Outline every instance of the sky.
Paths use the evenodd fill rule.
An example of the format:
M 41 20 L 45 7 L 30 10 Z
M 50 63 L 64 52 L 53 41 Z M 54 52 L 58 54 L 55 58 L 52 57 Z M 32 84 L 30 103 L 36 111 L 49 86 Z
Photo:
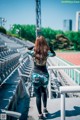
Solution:
M 80 0 L 41 0 L 41 26 L 44 27 L 49 27 L 55 30 L 59 30 L 57 29 L 63 30 L 63 20 L 66 19 L 72 19 L 73 30 L 75 31 L 76 14 L 77 11 L 80 11 Z M 8 29 L 9 29 L 11 25 L 16 24 L 31 24 L 29 25 L 34 24 L 35 26 L 36 22 L 36 14 L 35 9 L 36 3 L 35 5 L 35 0 L 0 0 L 0 17 L 5 18 L 7 20 L 4 27 Z

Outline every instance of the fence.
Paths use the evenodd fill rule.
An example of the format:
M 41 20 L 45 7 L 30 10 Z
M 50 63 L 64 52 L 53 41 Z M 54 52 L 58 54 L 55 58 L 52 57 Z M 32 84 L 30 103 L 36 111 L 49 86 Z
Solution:
M 76 85 L 78 86 L 61 86 L 59 91 L 54 91 L 60 93 L 61 95 L 61 120 L 65 120 L 65 94 L 68 93 L 80 92 L 80 86 Z M 51 76 L 52 70 L 57 70 L 64 69 L 68 71 L 68 70 L 71 71 L 69 70 L 74 70 L 75 68 L 76 72 L 77 70 L 79 75 L 79 79 L 80 81 L 80 71 L 79 71 L 76 69 L 80 69 L 80 66 L 49 66 L 48 68 L 50 76 L 49 85 L 48 87 L 49 91 L 49 99 L 51 99 Z M 76 76 L 75 77 L 76 79 Z M 80 83 L 80 82 L 79 82 L 79 83 Z
M 79 85 L 80 83 L 80 69 L 74 68 L 76 69 L 63 69 L 66 74 L 75 82 Z M 48 62 L 53 64 L 54 63 L 56 64 L 54 65 L 61 66 L 72 66 L 72 65 L 67 63 L 61 59 L 57 57 L 53 57 L 55 58 L 50 58 Z
M 57 71 L 61 69 L 63 70 L 64 69 L 70 70 L 73 69 L 80 69 L 80 66 L 49 66 L 48 69 L 50 76 L 49 80 L 50 78 L 49 83 L 49 88 L 48 86 L 49 92 L 49 97 L 51 100 L 51 76 L 52 70 L 57 70 Z M 80 71 L 78 71 L 79 73 L 79 81 L 80 79 Z

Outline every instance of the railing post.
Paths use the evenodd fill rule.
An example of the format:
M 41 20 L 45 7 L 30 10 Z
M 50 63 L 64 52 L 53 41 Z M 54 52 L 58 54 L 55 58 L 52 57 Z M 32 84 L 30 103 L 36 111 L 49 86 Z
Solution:
M 80 73 L 79 75 L 79 86 L 80 84 Z
M 65 120 L 65 93 L 61 93 L 61 120 Z
M 78 86 L 80 83 L 80 74 L 78 74 L 78 79 L 77 77 L 78 81 Z
M 48 87 L 49 95 L 49 99 L 51 99 L 51 70 L 49 70 L 49 82 Z

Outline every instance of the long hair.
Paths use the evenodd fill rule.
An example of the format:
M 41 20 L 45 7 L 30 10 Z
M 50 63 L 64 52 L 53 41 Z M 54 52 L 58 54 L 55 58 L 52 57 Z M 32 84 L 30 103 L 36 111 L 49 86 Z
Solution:
M 49 48 L 49 46 L 48 46 L 46 41 L 44 37 L 42 36 L 38 37 L 37 36 L 35 43 L 34 51 L 35 55 L 35 58 L 39 60 L 44 60 L 45 57 L 47 57 Z

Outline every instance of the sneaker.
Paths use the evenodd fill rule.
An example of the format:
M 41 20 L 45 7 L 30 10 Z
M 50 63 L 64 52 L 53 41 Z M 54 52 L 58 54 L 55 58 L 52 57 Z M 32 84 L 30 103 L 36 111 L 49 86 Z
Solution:
M 41 116 L 37 116 L 39 117 L 39 120 L 44 120 L 43 114 Z
M 43 112 L 44 114 L 48 114 L 48 113 L 47 109 L 44 109 Z
M 48 111 L 49 110 L 45 109 L 43 111 L 44 116 L 47 117 L 48 113 Z

